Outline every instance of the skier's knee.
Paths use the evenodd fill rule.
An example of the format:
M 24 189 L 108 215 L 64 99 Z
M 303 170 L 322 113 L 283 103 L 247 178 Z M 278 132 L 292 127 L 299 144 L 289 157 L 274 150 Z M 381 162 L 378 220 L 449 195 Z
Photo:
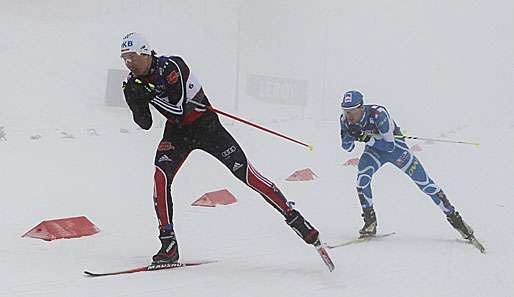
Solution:
M 436 194 L 441 190 L 437 186 L 433 184 L 429 184 L 421 188 L 422 191 L 426 194 L 431 196 Z
M 366 174 L 359 174 L 357 178 L 357 188 L 361 188 L 362 189 L 369 186 L 371 182 L 371 176 Z

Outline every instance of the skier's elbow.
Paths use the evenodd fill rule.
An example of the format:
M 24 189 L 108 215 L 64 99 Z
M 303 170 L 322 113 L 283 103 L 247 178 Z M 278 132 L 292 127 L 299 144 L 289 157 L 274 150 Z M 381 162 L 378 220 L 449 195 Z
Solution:
M 147 130 L 149 130 L 151 128 L 151 124 L 145 125 L 147 124 L 143 125 L 139 125 L 142 129 Z
M 145 117 L 141 118 L 134 118 L 134 120 L 138 126 L 145 130 L 149 130 L 150 129 L 152 125 L 152 121 L 151 117 Z
M 139 124 L 140 127 L 145 130 L 149 130 L 151 128 L 152 124 L 151 122 L 147 122 Z
M 350 152 L 354 149 L 355 146 L 353 142 L 349 143 L 343 142 L 342 145 L 342 147 L 345 151 Z

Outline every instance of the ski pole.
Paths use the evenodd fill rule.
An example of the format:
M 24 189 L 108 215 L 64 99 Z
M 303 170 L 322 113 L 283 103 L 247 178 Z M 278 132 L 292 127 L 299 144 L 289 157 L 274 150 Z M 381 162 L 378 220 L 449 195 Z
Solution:
M 228 117 L 232 119 L 246 124 L 269 133 L 283 138 L 288 140 L 306 147 L 311 151 L 314 149 L 314 146 L 300 141 L 287 136 L 269 129 L 236 116 L 217 109 L 211 106 L 208 106 L 204 104 L 202 104 L 193 100 L 188 100 L 188 102 L 190 102 L 200 107 L 209 109 L 210 110 L 218 114 Z
M 410 139 L 421 140 L 439 142 L 451 143 L 462 144 L 468 144 L 473 145 L 478 148 L 480 147 L 480 143 L 469 142 L 452 140 L 441 139 L 427 138 L 415 136 L 405 135 L 395 135 L 394 137 L 398 139 Z

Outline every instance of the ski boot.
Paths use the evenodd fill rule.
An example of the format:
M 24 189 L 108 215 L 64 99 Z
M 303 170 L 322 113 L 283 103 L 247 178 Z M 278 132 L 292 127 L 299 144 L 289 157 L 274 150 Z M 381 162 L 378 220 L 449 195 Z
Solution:
M 307 221 L 303 217 L 297 210 L 293 209 L 286 215 L 286 222 L 304 241 L 308 244 L 314 245 L 319 244 L 319 232 Z
M 177 262 L 179 258 L 178 243 L 177 245 L 176 237 L 174 231 L 170 230 L 166 230 L 162 229 L 164 230 L 160 230 L 159 238 L 161 242 L 161 247 L 159 251 L 153 256 L 153 260 L 152 264 L 168 264 Z
M 359 238 L 363 238 L 370 237 L 376 235 L 376 231 L 377 223 L 376 216 L 373 208 L 371 207 L 363 209 L 363 213 L 362 216 L 364 220 L 364 226 L 359 230 L 359 234 L 360 234 Z
M 448 213 L 446 217 L 448 221 L 452 226 L 454 228 L 459 232 L 464 239 L 469 240 L 473 239 L 474 237 L 473 233 L 474 233 L 472 228 L 467 224 L 465 223 L 460 215 L 458 211 L 453 211 L 453 212 L 449 214 Z

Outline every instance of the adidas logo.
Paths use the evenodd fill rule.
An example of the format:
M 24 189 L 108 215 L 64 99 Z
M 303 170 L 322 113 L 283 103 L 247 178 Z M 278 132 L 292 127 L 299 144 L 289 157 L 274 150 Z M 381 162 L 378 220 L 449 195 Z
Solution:
M 169 162 L 173 161 L 166 155 L 161 156 L 158 160 L 158 162 Z
M 243 165 L 239 163 L 235 162 L 233 166 L 232 171 L 234 172 L 241 168 L 242 166 L 243 168 Z

